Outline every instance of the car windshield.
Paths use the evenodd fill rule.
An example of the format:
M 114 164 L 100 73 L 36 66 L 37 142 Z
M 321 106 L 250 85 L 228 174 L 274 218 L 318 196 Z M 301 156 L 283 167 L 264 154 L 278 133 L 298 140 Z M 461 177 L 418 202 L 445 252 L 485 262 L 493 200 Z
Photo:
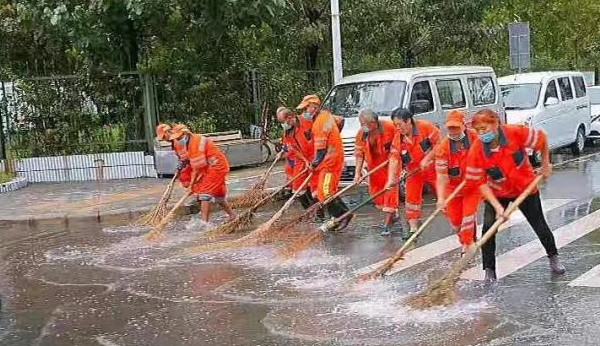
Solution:
M 401 106 L 403 99 L 405 90 L 406 82 L 402 81 L 380 81 L 338 85 L 333 89 L 324 102 L 323 106 L 331 111 L 332 113 L 346 117 L 356 117 L 361 109 L 370 108 L 379 115 L 389 115 L 393 109 Z
M 531 109 L 536 107 L 539 97 L 539 93 L 542 85 L 538 83 L 529 83 L 527 84 L 514 84 L 501 86 L 502 94 L 506 110 L 510 110 Z
M 589 96 L 591 104 L 594 105 L 600 105 L 600 88 L 593 88 L 595 89 L 589 88 L 588 91 Z

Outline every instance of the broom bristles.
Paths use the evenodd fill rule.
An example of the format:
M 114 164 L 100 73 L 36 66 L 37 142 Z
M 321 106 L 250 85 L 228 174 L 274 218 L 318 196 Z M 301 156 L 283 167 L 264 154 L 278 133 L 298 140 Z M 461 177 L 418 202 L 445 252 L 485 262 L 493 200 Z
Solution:
M 269 192 L 261 188 L 259 189 L 252 188 L 242 195 L 231 198 L 228 202 L 231 208 L 236 209 L 249 208 L 253 206 L 257 203 L 262 201 L 262 200 L 270 195 Z
M 142 216 L 137 220 L 136 225 L 141 226 L 156 226 L 168 213 L 168 209 L 167 205 L 170 198 L 174 185 L 173 180 L 168 186 L 155 207 L 150 211 Z
M 280 240 L 289 239 L 293 234 L 292 230 L 301 223 L 311 219 L 315 216 L 320 207 L 316 206 L 310 208 L 299 216 L 276 224 L 275 220 L 270 220 L 260 225 L 254 230 L 248 234 L 238 239 L 232 241 L 228 241 L 206 244 L 190 248 L 185 252 L 192 253 L 197 253 L 213 251 L 228 248 L 234 248 L 265 245 Z
M 426 309 L 438 306 L 447 306 L 452 304 L 456 301 L 455 286 L 462 272 L 466 267 L 468 263 L 468 258 L 465 257 L 459 262 L 457 266 L 441 278 L 437 280 L 432 284 L 428 286 L 426 290 L 408 297 L 404 301 L 404 303 L 416 309 Z
M 312 228 L 308 233 L 303 233 L 296 239 L 286 245 L 278 251 L 278 257 L 283 260 L 294 258 L 302 252 L 315 244 L 320 243 L 323 239 L 323 234 L 320 230 Z
M 255 215 L 254 211 L 250 210 L 238 215 L 232 220 L 216 227 L 210 230 L 203 234 L 203 237 L 209 238 L 213 238 L 224 235 L 233 233 L 238 230 L 242 228 L 253 220 Z

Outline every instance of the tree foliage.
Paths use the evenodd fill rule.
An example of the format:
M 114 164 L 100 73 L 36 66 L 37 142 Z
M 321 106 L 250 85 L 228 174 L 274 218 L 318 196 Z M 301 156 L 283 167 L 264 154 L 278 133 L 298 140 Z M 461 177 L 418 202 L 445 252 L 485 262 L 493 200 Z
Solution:
M 266 102 L 271 112 L 279 105 L 294 106 L 305 93 L 317 93 L 323 96 L 331 84 L 330 0 L 0 0 L 0 79 L 7 81 L 39 76 L 70 75 L 80 82 L 70 85 L 59 78 L 53 87 L 23 82 L 21 102 L 27 98 L 27 124 L 20 132 L 34 127 L 36 135 L 54 133 L 65 128 L 64 122 L 69 119 L 86 125 L 70 134 L 68 139 L 56 137 L 48 141 L 78 141 L 93 132 L 133 140 L 143 139 L 142 85 L 136 77 L 128 77 L 124 86 L 120 73 L 125 71 L 152 74 L 155 85 L 160 120 L 183 121 L 200 131 L 214 131 L 238 128 L 246 131 Z M 511 72 L 508 65 L 508 23 L 516 21 L 529 21 L 532 31 L 532 69 L 595 69 L 600 58 L 600 6 L 596 0 L 554 0 L 540 1 L 518 0 L 340 0 L 344 70 L 346 74 L 381 69 L 434 65 L 480 64 L 493 66 L 500 75 Z M 95 106 L 92 114 L 81 107 L 84 94 Z M 62 121 L 48 121 L 49 114 Z

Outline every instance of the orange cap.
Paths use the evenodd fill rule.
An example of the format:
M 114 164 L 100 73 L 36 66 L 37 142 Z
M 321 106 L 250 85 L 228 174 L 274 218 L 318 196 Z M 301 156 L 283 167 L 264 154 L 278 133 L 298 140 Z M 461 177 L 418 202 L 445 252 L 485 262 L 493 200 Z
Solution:
M 296 108 L 297 109 L 304 109 L 308 107 L 308 105 L 312 103 L 320 105 L 321 103 L 320 98 L 316 95 L 308 95 L 304 97 L 302 101 Z
M 445 123 L 446 127 L 461 127 L 465 125 L 464 118 L 464 112 L 462 111 L 456 110 L 452 110 L 447 114 Z
M 191 133 L 191 132 L 187 127 L 186 125 L 182 124 L 176 124 L 171 130 L 169 139 L 171 140 L 175 140 L 182 136 L 182 135 L 187 133 Z
M 168 140 L 168 134 L 171 129 L 171 126 L 167 124 L 161 123 L 162 124 L 158 124 L 156 128 L 156 136 L 158 140 Z
M 485 109 L 478 111 L 473 117 L 471 124 L 471 126 L 475 126 L 478 124 L 484 123 L 489 124 L 495 124 L 499 123 L 499 119 L 497 113 L 489 109 Z

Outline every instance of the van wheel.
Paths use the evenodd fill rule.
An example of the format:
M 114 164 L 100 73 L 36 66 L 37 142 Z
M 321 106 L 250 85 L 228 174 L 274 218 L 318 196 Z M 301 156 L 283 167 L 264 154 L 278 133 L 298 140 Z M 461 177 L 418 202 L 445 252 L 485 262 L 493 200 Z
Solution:
M 584 129 L 580 126 L 577 132 L 577 136 L 575 141 L 571 146 L 571 148 L 573 155 L 577 156 L 581 154 L 583 152 L 585 144 L 585 136 Z

